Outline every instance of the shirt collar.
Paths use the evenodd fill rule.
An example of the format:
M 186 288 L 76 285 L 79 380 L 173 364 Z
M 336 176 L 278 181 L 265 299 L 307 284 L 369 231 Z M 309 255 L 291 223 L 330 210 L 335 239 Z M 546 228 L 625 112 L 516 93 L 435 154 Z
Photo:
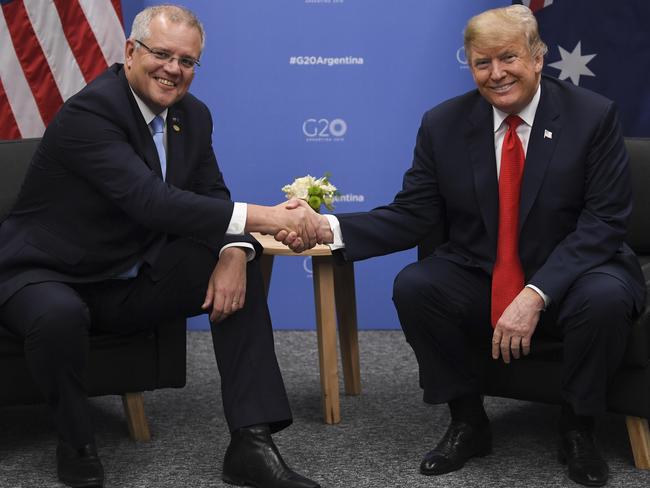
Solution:
M 148 126 L 154 118 L 158 115 L 162 117 L 164 122 L 166 122 L 166 118 L 168 111 L 167 107 L 161 112 L 159 114 L 155 114 L 133 90 L 130 85 L 129 87 L 132 93 L 144 119 Z
M 532 127 L 535 115 L 541 96 L 541 81 L 533 98 L 529 104 L 517 114 L 528 126 Z M 493 106 L 493 112 L 494 132 L 497 132 L 503 123 L 505 119 L 509 114 L 500 110 Z

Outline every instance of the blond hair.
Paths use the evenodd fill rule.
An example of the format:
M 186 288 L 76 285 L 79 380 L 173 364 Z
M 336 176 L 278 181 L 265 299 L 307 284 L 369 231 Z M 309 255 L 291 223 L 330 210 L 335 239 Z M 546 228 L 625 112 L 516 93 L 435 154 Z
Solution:
M 523 5 L 512 5 L 505 7 L 488 10 L 471 18 L 467 23 L 464 33 L 464 43 L 465 51 L 469 61 L 472 46 L 494 47 L 511 40 L 519 39 L 523 36 L 527 42 L 530 53 L 534 58 L 540 55 L 544 56 L 548 50 L 547 46 L 542 40 L 539 34 L 537 21 L 531 10 Z

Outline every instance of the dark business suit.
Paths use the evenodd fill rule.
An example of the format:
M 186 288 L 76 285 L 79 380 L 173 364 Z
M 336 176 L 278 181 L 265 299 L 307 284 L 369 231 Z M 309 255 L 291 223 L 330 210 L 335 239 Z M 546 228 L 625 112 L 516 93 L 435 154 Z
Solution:
M 624 351 L 627 328 L 595 332 L 590 324 L 607 304 L 607 295 L 624 303 L 610 313 L 623 315 L 623 322 L 640 309 L 646 291 L 636 258 L 624 241 L 631 202 L 628 160 L 612 102 L 590 92 L 549 77 L 541 77 L 541 95 L 528 145 L 521 190 L 519 229 L 519 252 L 526 283 L 537 286 L 551 299 L 549 309 L 543 313 L 538 332 L 558 320 L 562 329 L 545 331 L 565 336 L 565 395 L 585 414 L 604 408 L 604 385 L 591 399 L 583 398 L 597 377 L 611 375 Z M 494 143 L 493 109 L 476 90 L 438 105 L 424 115 L 418 134 L 413 165 L 405 174 L 403 187 L 391 204 L 364 214 L 338 214 L 345 245 L 345 259 L 357 260 L 413 247 L 437 226 L 445 226 L 448 238 L 431 257 L 405 268 L 397 278 L 393 297 L 407 338 L 420 362 L 420 377 L 426 400 L 437 404 L 478 390 L 480 372 L 474 369 L 468 344 L 474 340 L 489 345 L 490 278 L 495 259 L 498 228 L 498 187 Z M 601 345 L 587 352 L 581 344 L 588 340 Z M 606 295 L 600 303 L 587 303 L 591 296 Z
M 165 182 L 151 134 L 128 85 L 122 65 L 115 64 L 66 103 L 47 129 L 34 157 L 15 208 L 0 228 L 0 322 L 25 337 L 26 356 L 35 379 L 55 412 L 60 435 L 72 445 L 84 445 L 93 434 L 86 419 L 83 382 L 88 327 L 126 332 L 146 328 L 169 316 L 185 317 L 199 314 L 209 279 L 223 245 L 235 241 L 251 242 L 259 255 L 260 247 L 250 236 L 225 236 L 234 206 L 215 159 L 211 141 L 212 123 L 208 108 L 189 93 L 167 111 L 167 170 Z M 222 377 L 224 410 L 231 430 L 256 423 L 270 423 L 274 431 L 290 423 L 291 415 L 274 352 L 271 326 L 257 260 L 247 263 L 246 306 L 212 328 L 216 357 Z M 142 263 L 136 279 L 118 279 L 137 263 Z

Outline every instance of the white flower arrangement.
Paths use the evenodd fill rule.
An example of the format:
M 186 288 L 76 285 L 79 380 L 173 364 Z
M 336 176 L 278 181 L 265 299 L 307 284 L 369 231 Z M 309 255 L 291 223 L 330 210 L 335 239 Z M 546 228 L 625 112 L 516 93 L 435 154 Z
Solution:
M 282 190 L 285 194 L 287 199 L 296 198 L 304 200 L 318 213 L 322 204 L 329 210 L 333 210 L 333 197 L 338 194 L 336 187 L 329 182 L 327 174 L 320 178 L 315 178 L 311 175 L 307 175 L 303 177 L 296 178 L 293 183 L 283 186 Z

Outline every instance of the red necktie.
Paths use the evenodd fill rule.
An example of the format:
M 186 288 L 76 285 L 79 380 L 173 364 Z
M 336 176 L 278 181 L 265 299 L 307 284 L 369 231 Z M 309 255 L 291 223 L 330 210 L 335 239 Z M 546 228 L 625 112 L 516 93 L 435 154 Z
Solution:
M 523 146 L 516 132 L 516 128 L 524 121 L 516 115 L 510 115 L 504 120 L 508 127 L 503 143 L 501 157 L 499 183 L 499 213 L 497 255 L 492 277 L 491 323 L 493 328 L 507 307 L 524 287 L 524 277 L 518 251 L 518 234 L 520 190 L 525 158 Z

